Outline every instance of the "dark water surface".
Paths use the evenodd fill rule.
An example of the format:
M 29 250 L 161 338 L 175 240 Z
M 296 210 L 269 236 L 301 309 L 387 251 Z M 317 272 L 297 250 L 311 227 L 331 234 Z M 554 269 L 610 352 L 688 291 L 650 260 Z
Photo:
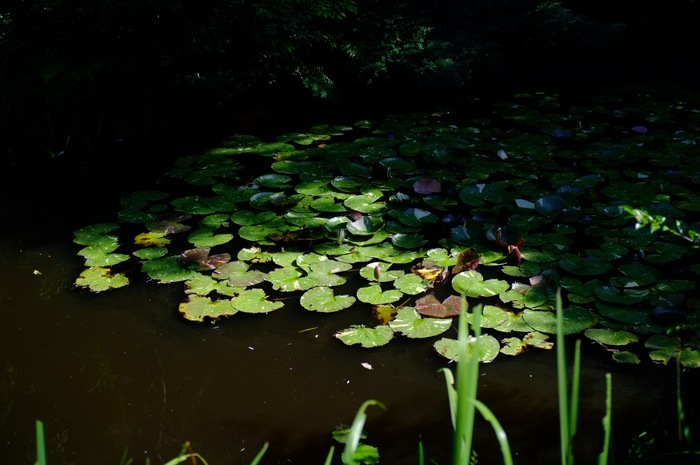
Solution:
M 386 411 L 370 406 L 366 442 L 378 447 L 385 465 L 417 464 L 418 441 L 422 438 L 428 460 L 448 464 L 451 428 L 444 377 L 438 369 L 451 366 L 431 348 L 432 341 L 402 339 L 372 350 L 344 346 L 332 334 L 358 321 L 352 309 L 336 314 L 314 314 L 298 308 L 285 308 L 267 315 L 238 314 L 215 324 L 188 324 L 176 310 L 182 298 L 182 286 L 139 282 L 119 290 L 94 295 L 71 288 L 84 266 L 72 241 L 72 231 L 98 221 L 114 220 L 119 196 L 133 191 L 131 187 L 158 178 L 138 169 L 133 153 L 128 159 L 97 169 L 56 166 L 47 168 L 15 167 L 7 176 L 26 180 L 26 188 L 6 192 L 2 200 L 0 254 L 0 465 L 34 464 L 34 420 L 45 422 L 49 462 L 53 465 L 117 465 L 125 448 L 136 463 L 162 463 L 174 457 L 186 440 L 212 465 L 248 464 L 266 440 L 270 442 L 265 464 L 322 464 L 332 442 L 331 433 L 338 423 L 350 423 L 358 407 L 369 398 L 385 403 Z M 613 375 L 613 423 L 615 451 L 623 457 L 632 437 L 648 429 L 655 419 L 674 419 L 674 368 L 657 366 L 645 360 L 641 366 L 616 365 L 600 347 L 584 342 L 579 433 L 576 443 L 576 464 L 594 463 L 601 447 L 605 394 L 605 372 Z M 502 356 L 480 368 L 479 398 L 493 410 L 507 431 L 517 465 L 559 463 L 555 352 L 534 350 L 517 358 Z M 502 463 L 490 426 L 479 420 L 475 445 L 482 463 Z

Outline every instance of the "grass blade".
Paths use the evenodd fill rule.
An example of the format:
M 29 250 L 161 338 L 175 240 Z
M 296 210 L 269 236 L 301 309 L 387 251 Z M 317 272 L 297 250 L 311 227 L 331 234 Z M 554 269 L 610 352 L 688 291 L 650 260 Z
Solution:
M 579 338 L 575 343 L 573 365 L 572 373 L 571 390 L 569 413 L 568 435 L 570 442 L 577 433 L 577 422 L 579 402 L 580 378 L 581 342 Z
M 565 346 L 565 340 L 563 328 L 563 312 L 561 294 L 561 288 L 558 288 L 556 296 L 556 319 L 557 333 L 556 337 L 557 373 L 558 400 L 559 404 L 561 455 L 561 465 L 571 465 L 573 462 L 570 446 L 570 431 L 569 412 L 567 394 L 568 389 L 567 384 L 567 374 Z
M 335 447 L 333 446 L 331 446 L 328 454 L 324 463 L 324 465 L 331 465 L 335 449 Z
M 377 405 L 384 409 L 386 408 L 381 402 L 374 400 L 367 400 L 360 407 L 355 416 L 343 451 L 342 458 L 343 463 L 347 464 L 354 463 L 354 457 L 361 439 L 363 428 L 367 417 L 366 410 L 370 405 Z
M 269 442 L 265 442 L 262 447 L 261 449 L 250 464 L 251 465 L 258 465 L 260 461 L 261 461 L 269 446 Z
M 36 452 L 37 458 L 36 465 L 47 465 L 46 453 L 45 448 L 45 442 L 43 422 L 39 420 L 36 420 Z
M 471 451 L 475 413 L 475 403 L 478 384 L 479 362 L 479 338 L 481 331 L 480 323 L 481 317 L 481 305 L 477 306 L 472 313 L 472 326 L 474 330 L 474 336 L 471 348 L 469 346 L 470 338 L 467 321 L 467 308 L 466 297 L 462 294 L 462 303 L 458 327 L 459 357 L 457 363 L 457 379 L 456 383 L 457 395 L 456 422 L 452 461 L 453 465 L 469 463 Z
M 612 396 L 612 375 L 608 372 L 606 375 L 606 402 L 605 415 L 602 421 L 604 429 L 604 438 L 603 449 L 598 460 L 598 465 L 607 465 L 608 461 L 610 447 L 611 433 Z
M 492 426 L 500 446 L 504 462 L 504 465 L 513 465 L 512 455 L 506 433 L 504 429 L 491 410 L 487 406 L 477 399 L 474 399 L 473 403 L 482 415 Z

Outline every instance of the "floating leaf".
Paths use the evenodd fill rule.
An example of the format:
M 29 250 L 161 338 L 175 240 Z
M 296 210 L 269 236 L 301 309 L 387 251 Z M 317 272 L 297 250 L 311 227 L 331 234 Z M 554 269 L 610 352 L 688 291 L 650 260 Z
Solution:
M 447 331 L 451 327 L 453 322 L 451 318 L 444 319 L 438 318 L 421 318 L 416 309 L 409 307 L 402 307 L 398 312 L 395 318 L 388 324 L 394 332 L 400 333 L 410 338 L 426 338 L 435 336 Z M 459 297 L 453 296 L 459 299 Z
M 494 337 L 490 335 L 483 334 L 479 337 L 478 352 L 477 356 L 480 362 L 484 363 L 488 363 L 494 360 L 498 354 L 500 349 L 500 344 Z M 433 347 L 440 355 L 451 360 L 458 362 L 460 361 L 459 354 L 460 350 L 458 341 L 453 339 L 443 338 L 434 343 Z M 468 342 L 467 351 L 468 356 L 473 356 L 476 338 L 470 337 Z
M 425 280 L 424 281 L 421 277 L 411 273 L 412 274 L 404 274 L 394 281 L 394 287 L 405 294 L 410 295 L 417 295 L 427 291 L 429 287 Z
M 170 244 L 170 240 L 164 237 L 162 233 L 149 232 L 147 233 L 142 233 L 136 236 L 134 240 L 135 245 L 146 247 L 152 246 L 159 247 L 163 247 Z
M 258 284 L 264 281 L 266 277 L 266 273 L 257 270 L 249 271 L 250 266 L 247 262 L 239 261 L 230 262 L 219 267 L 214 271 L 213 276 L 217 279 L 222 280 L 226 280 L 229 286 L 236 287 L 246 287 Z
M 595 322 L 595 317 L 588 309 L 573 305 L 566 307 L 563 311 L 563 334 L 572 334 L 579 333 L 591 327 Z M 523 311 L 522 316 L 524 320 L 531 328 L 542 333 L 553 334 L 557 333 L 557 325 L 555 312 L 549 311 L 528 310 Z
M 381 218 L 374 217 L 367 215 L 365 215 L 356 220 L 346 224 L 347 231 L 356 235 L 372 235 L 378 231 L 383 227 L 384 223 Z
M 386 304 L 398 301 L 403 297 L 403 292 L 396 290 L 391 290 L 383 291 L 379 284 L 374 284 L 369 286 L 359 288 L 357 292 L 357 298 L 362 302 L 373 304 L 373 305 Z
M 232 307 L 241 312 L 248 313 L 267 313 L 281 308 L 284 304 L 280 301 L 269 301 L 263 289 L 246 289 L 238 295 L 232 298 L 230 302 Z
M 179 257 L 164 257 L 158 259 L 150 260 L 142 264 L 142 271 L 148 274 L 150 278 L 163 283 L 168 282 L 177 282 L 189 280 L 196 276 L 197 272 L 185 268 L 182 263 Z
M 422 315 L 438 318 L 442 318 L 451 317 L 459 315 L 461 307 L 461 297 L 456 295 L 451 295 L 441 302 L 432 294 L 429 294 L 418 299 L 415 303 L 415 310 Z
M 397 308 L 390 304 L 381 304 L 373 306 L 373 316 L 383 325 L 388 324 L 395 317 L 398 312 Z
M 354 297 L 345 295 L 336 296 L 331 288 L 327 287 L 314 287 L 305 292 L 301 297 L 300 303 L 305 309 L 324 313 L 336 312 L 348 308 L 354 304 L 356 300 Z
M 357 325 L 338 332 L 334 335 L 345 344 L 350 345 L 358 344 L 365 348 L 371 348 L 386 345 L 394 336 L 394 332 L 388 325 L 382 325 L 372 328 Z
M 437 193 L 442 191 L 441 183 L 435 179 L 429 178 L 420 178 L 414 182 L 413 187 L 415 192 L 419 194 L 430 194 Z
M 457 293 L 465 295 L 469 297 L 486 297 L 495 296 L 506 290 L 510 285 L 505 281 L 494 279 L 484 280 L 483 276 L 479 272 L 473 271 L 466 271 L 455 275 L 452 281 L 452 287 Z
M 179 305 L 179 312 L 189 321 L 201 322 L 206 319 L 217 320 L 223 316 L 230 316 L 238 312 L 232 305 L 230 300 L 226 299 L 215 301 L 207 297 L 192 294 L 188 297 L 187 301 Z
M 120 288 L 130 284 L 128 279 L 123 273 L 112 274 L 111 269 L 95 266 L 93 266 L 81 272 L 75 282 L 76 286 L 89 288 L 93 292 L 101 292 L 106 290 Z
M 601 329 L 592 328 L 594 329 L 589 329 L 584 332 L 585 336 L 599 343 L 606 345 L 620 346 L 629 344 L 637 341 L 639 339 L 636 335 L 626 331 L 621 330 Z

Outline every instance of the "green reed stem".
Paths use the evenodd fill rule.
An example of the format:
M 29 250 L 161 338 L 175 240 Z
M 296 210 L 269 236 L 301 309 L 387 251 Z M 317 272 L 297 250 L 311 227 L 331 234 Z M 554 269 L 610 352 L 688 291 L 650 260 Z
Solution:
M 43 422 L 39 420 L 36 420 L 35 428 L 36 432 L 36 452 L 37 458 L 36 465 L 47 465 L 46 453 L 45 448 L 45 442 Z
M 568 391 L 565 339 L 563 324 L 563 309 L 561 295 L 561 289 L 558 287 L 556 297 L 556 319 L 557 333 L 556 337 L 557 363 L 557 379 L 559 410 L 560 424 L 561 460 L 561 465 L 573 465 L 573 458 L 571 446 L 571 440 L 576 426 L 571 424 L 573 415 L 570 416 L 569 403 L 567 395 Z M 580 359 L 580 352 L 577 350 L 575 359 Z M 578 385 L 571 391 L 578 393 Z M 574 400 L 578 404 L 578 396 L 574 399 L 572 397 L 572 405 Z M 580 367 L 576 360 L 573 367 Z M 574 378 L 578 382 L 578 374 L 575 374 Z M 577 344 L 578 350 L 581 344 Z
M 369 399 L 365 401 L 358 410 L 355 416 L 348 435 L 342 455 L 342 462 L 345 464 L 350 464 L 355 463 L 354 457 L 361 439 L 364 425 L 367 417 L 366 410 L 370 405 L 377 405 L 384 409 L 386 408 L 381 402 Z
M 479 368 L 479 339 L 481 332 L 480 322 L 481 318 L 481 305 L 477 306 L 472 313 L 472 321 L 471 325 L 474 329 L 473 342 L 469 348 L 470 337 L 467 320 L 467 307 L 466 298 L 463 294 L 460 316 L 458 324 L 458 352 L 456 384 L 457 391 L 456 400 L 455 431 L 453 443 L 453 450 L 452 465 L 466 465 L 471 455 L 475 413 L 475 403 L 478 384 Z
M 258 453 L 254 458 L 250 465 L 258 465 L 262 459 L 267 450 L 269 446 L 269 442 L 265 442 L 262 447 L 260 451 Z
M 602 421 L 604 429 L 604 440 L 603 449 L 598 459 L 598 465 L 607 465 L 608 461 L 610 447 L 611 433 L 612 398 L 612 375 L 608 372 L 606 375 L 606 404 L 605 415 Z

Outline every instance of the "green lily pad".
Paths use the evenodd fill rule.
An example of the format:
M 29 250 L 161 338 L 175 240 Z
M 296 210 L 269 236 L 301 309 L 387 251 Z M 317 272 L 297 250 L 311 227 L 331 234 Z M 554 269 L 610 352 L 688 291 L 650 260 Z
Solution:
M 611 305 L 603 302 L 597 301 L 595 305 L 596 310 L 602 315 L 610 319 L 623 323 L 634 325 L 642 325 L 648 323 L 650 319 L 650 314 L 648 310 L 643 308 L 631 307 L 627 307 L 623 305 Z
M 202 227 L 192 232 L 188 237 L 188 241 L 196 247 L 201 248 L 213 247 L 228 243 L 233 239 L 233 235 L 228 233 L 224 234 L 214 234 L 215 229 Z
M 614 360 L 621 363 L 637 364 L 642 363 L 638 356 L 634 353 L 627 351 L 617 351 L 612 354 L 613 361 Z
M 375 305 L 386 304 L 398 301 L 403 297 L 403 293 L 400 291 L 395 289 L 383 291 L 381 286 L 378 284 L 374 284 L 364 287 L 360 287 L 357 291 L 357 298 L 362 302 L 369 303 Z
M 231 299 L 230 303 L 232 307 L 241 312 L 248 313 L 268 313 L 284 306 L 283 302 L 279 301 L 270 301 L 264 290 L 260 289 L 247 289 Z
M 187 295 L 194 294 L 200 296 L 206 296 L 214 292 L 228 296 L 232 296 L 244 290 L 244 287 L 230 287 L 227 283 L 215 279 L 209 275 L 199 274 L 185 282 L 185 292 Z
M 226 299 L 214 301 L 208 297 L 199 296 L 195 294 L 191 294 L 186 302 L 179 304 L 179 312 L 189 321 L 201 322 L 207 319 L 215 321 L 222 317 L 227 317 L 235 314 L 238 310 L 233 307 L 230 300 Z
M 422 235 L 416 234 L 406 234 L 401 233 L 392 235 L 392 244 L 402 248 L 409 249 L 416 249 L 429 243 Z
M 330 287 L 315 287 L 306 291 L 300 298 L 300 303 L 305 309 L 324 313 L 336 312 L 352 306 L 356 301 L 355 297 L 344 295 L 336 296 Z
M 133 252 L 134 256 L 142 260 L 149 260 L 163 257 L 163 256 L 167 255 L 168 251 L 166 247 L 148 247 L 146 248 L 140 249 Z
M 372 235 L 380 230 L 385 225 L 381 218 L 364 215 L 356 220 L 346 224 L 346 228 L 349 233 L 357 235 Z
M 582 257 L 569 253 L 565 253 L 559 261 L 559 266 L 570 273 L 583 276 L 594 276 L 601 275 L 608 271 L 612 268 L 612 264 L 608 262 L 592 256 Z
M 573 305 L 563 309 L 563 330 L 564 334 L 572 334 L 579 333 L 593 326 L 595 322 L 595 317 L 588 309 Z M 524 320 L 531 328 L 542 333 L 553 334 L 557 332 L 556 312 L 531 310 L 524 310 L 522 315 Z
M 172 200 L 171 204 L 175 209 L 177 211 L 193 215 L 206 215 L 216 213 L 216 211 L 208 205 L 209 198 L 207 198 L 200 196 L 188 196 Z
M 109 267 L 129 260 L 129 255 L 115 253 L 111 253 L 102 246 L 93 246 L 95 245 L 82 248 L 77 254 L 85 258 L 85 265 L 89 267 Z
M 332 186 L 342 192 L 352 193 L 359 192 L 361 188 L 367 185 L 367 180 L 360 177 L 350 176 L 339 176 L 330 181 Z
M 638 336 L 632 333 L 623 330 L 601 329 L 593 328 L 585 331 L 583 335 L 593 340 L 604 345 L 621 346 L 629 344 L 638 341 Z
M 418 312 L 412 307 L 404 307 L 399 309 L 396 316 L 389 324 L 393 331 L 404 335 L 410 338 L 426 338 L 435 336 L 441 334 L 451 328 L 453 321 L 451 318 L 444 319 L 436 318 L 422 318 Z
M 302 272 L 294 268 L 288 267 L 283 267 L 270 271 L 267 276 L 267 281 L 272 284 L 273 289 L 285 292 L 304 291 L 316 286 L 315 281 L 307 279 Z
M 469 297 L 488 297 L 495 296 L 508 289 L 509 285 L 506 281 L 495 279 L 484 280 L 483 276 L 478 271 L 468 270 L 455 275 L 452 281 L 452 287 L 457 293 L 465 295 Z
M 107 234 L 119 228 L 119 225 L 112 223 L 99 223 L 101 224 L 96 224 L 82 228 L 74 232 L 74 237 L 73 242 L 80 245 L 90 246 L 91 245 L 96 245 L 103 242 L 106 236 L 106 240 L 111 243 L 118 242 L 118 237 L 114 236 L 108 236 Z
M 297 260 L 297 266 L 306 270 L 307 274 L 305 281 L 312 282 L 316 286 L 332 287 L 341 285 L 345 283 L 347 279 L 337 274 L 352 269 L 352 264 L 329 259 L 324 256 L 314 255 L 323 258 L 315 263 L 308 263 L 309 254 L 300 256 Z
M 642 288 L 643 289 L 630 288 L 621 290 L 613 286 L 605 285 L 600 285 L 595 289 L 595 293 L 598 298 L 607 302 L 616 303 L 626 305 L 633 305 L 647 300 L 651 294 L 651 290 Z
M 360 275 L 369 281 L 374 282 L 381 282 L 381 283 L 394 281 L 404 275 L 405 275 L 405 271 L 396 269 L 391 269 L 392 264 L 383 262 L 373 262 L 360 269 Z
M 145 273 L 152 279 L 162 283 L 187 281 L 197 275 L 197 272 L 184 267 L 179 257 L 173 257 L 172 256 L 147 261 L 143 263 L 141 269 Z
M 494 360 L 498 354 L 500 349 L 500 344 L 493 336 L 484 334 L 479 337 L 478 351 L 477 354 L 478 360 L 483 363 L 488 363 Z M 433 344 L 434 349 L 442 356 L 453 361 L 460 361 L 459 352 L 459 341 L 447 338 L 442 338 Z M 467 348 L 467 355 L 471 357 L 474 355 L 476 338 L 470 337 Z
M 678 339 L 669 337 L 664 335 L 656 334 L 648 338 L 645 342 L 645 348 L 650 349 L 649 356 L 654 362 L 665 364 L 673 358 L 677 356 L 681 349 L 681 345 Z
M 230 286 L 237 287 L 246 287 L 258 284 L 264 281 L 266 277 L 266 273 L 257 270 L 249 271 L 250 266 L 248 263 L 241 261 L 234 261 L 225 264 L 217 268 L 213 273 L 213 277 L 220 280 L 226 280 Z
M 372 348 L 382 346 L 388 343 L 394 336 L 393 330 L 387 325 L 381 325 L 373 328 L 356 325 L 338 332 L 334 335 L 345 344 L 350 345 L 358 344 L 365 348 Z
M 378 200 L 383 196 L 381 191 L 377 189 L 365 189 L 361 195 L 353 195 L 344 200 L 343 204 L 349 209 L 362 213 L 367 214 L 381 212 L 386 209 L 386 204 Z
M 428 284 L 421 277 L 412 273 L 408 273 L 402 275 L 394 281 L 394 287 L 398 290 L 407 295 L 419 295 L 428 290 Z
M 395 209 L 388 212 L 388 214 L 397 219 L 402 223 L 410 227 L 421 227 L 426 223 L 437 223 L 439 220 L 438 216 L 431 212 L 430 211 L 418 208 L 408 208 L 406 209 Z
M 536 201 L 534 207 L 537 211 L 546 216 L 550 217 L 556 214 L 562 210 L 568 205 L 565 199 L 559 196 L 548 196 L 540 198 Z

